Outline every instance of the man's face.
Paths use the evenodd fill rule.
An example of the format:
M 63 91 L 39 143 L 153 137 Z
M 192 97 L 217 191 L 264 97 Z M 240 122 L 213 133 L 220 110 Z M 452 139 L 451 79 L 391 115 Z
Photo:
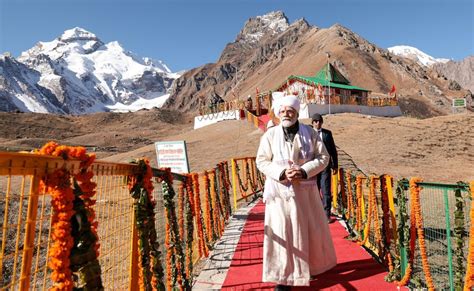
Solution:
M 312 123 L 313 127 L 319 130 L 320 129 L 321 129 L 323 123 L 322 120 L 313 120 Z
M 279 113 L 279 117 L 281 121 L 283 127 L 289 127 L 296 123 L 296 122 L 298 118 L 298 114 L 295 109 L 289 106 L 282 106 L 280 109 Z

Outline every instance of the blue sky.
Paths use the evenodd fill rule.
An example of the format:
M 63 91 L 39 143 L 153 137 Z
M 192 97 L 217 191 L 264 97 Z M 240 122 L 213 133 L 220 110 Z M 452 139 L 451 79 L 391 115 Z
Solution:
M 77 26 L 82 27 L 94 33 L 105 42 L 117 40 L 124 48 L 144 57 L 149 57 L 162 60 L 174 71 L 191 68 L 216 61 L 226 44 L 233 41 L 247 20 L 251 17 L 265 14 L 271 11 L 282 10 L 291 22 L 304 17 L 311 25 L 326 28 L 336 23 L 342 24 L 378 46 L 385 48 L 396 45 L 411 45 L 434 57 L 459 60 L 474 54 L 474 1 L 470 0 L 311 0 L 188 0 L 0 0 L 0 53 L 9 51 L 15 56 L 30 48 L 38 41 L 50 41 L 61 35 L 63 31 Z

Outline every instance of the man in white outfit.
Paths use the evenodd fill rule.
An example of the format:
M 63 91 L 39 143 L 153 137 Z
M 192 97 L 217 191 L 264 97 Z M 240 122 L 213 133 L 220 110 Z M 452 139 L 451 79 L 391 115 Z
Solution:
M 264 202 L 266 203 L 265 218 L 262 282 L 272 282 L 277 284 L 274 290 L 290 290 L 291 286 L 309 286 L 311 276 L 325 272 L 336 265 L 336 257 L 325 214 L 317 189 L 315 176 L 325 168 L 329 161 L 329 155 L 324 145 L 312 128 L 298 122 L 299 100 L 294 96 L 290 95 L 279 98 L 274 107 L 275 114 L 280 120 L 280 124 L 271 128 L 262 136 L 256 159 L 258 169 L 266 175 L 266 179 L 264 191 Z

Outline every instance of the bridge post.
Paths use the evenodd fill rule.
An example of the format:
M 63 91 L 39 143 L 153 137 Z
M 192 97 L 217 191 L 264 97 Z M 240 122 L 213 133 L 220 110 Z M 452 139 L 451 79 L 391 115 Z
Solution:
M 39 192 L 39 183 L 40 179 L 35 169 L 34 174 L 32 177 L 29 193 L 28 205 L 26 223 L 26 224 L 23 253 L 22 257 L 22 261 L 20 281 L 20 290 L 29 290 L 31 270 L 33 252 L 34 248 L 36 222 L 38 206 Z

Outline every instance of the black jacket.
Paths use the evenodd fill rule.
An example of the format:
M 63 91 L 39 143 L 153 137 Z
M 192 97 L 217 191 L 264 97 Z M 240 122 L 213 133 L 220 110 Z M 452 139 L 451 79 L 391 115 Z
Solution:
M 322 136 L 323 142 L 330 156 L 330 161 L 328 166 L 332 169 L 337 169 L 338 167 L 338 158 L 336 146 L 331 131 L 326 129 L 322 128 Z

